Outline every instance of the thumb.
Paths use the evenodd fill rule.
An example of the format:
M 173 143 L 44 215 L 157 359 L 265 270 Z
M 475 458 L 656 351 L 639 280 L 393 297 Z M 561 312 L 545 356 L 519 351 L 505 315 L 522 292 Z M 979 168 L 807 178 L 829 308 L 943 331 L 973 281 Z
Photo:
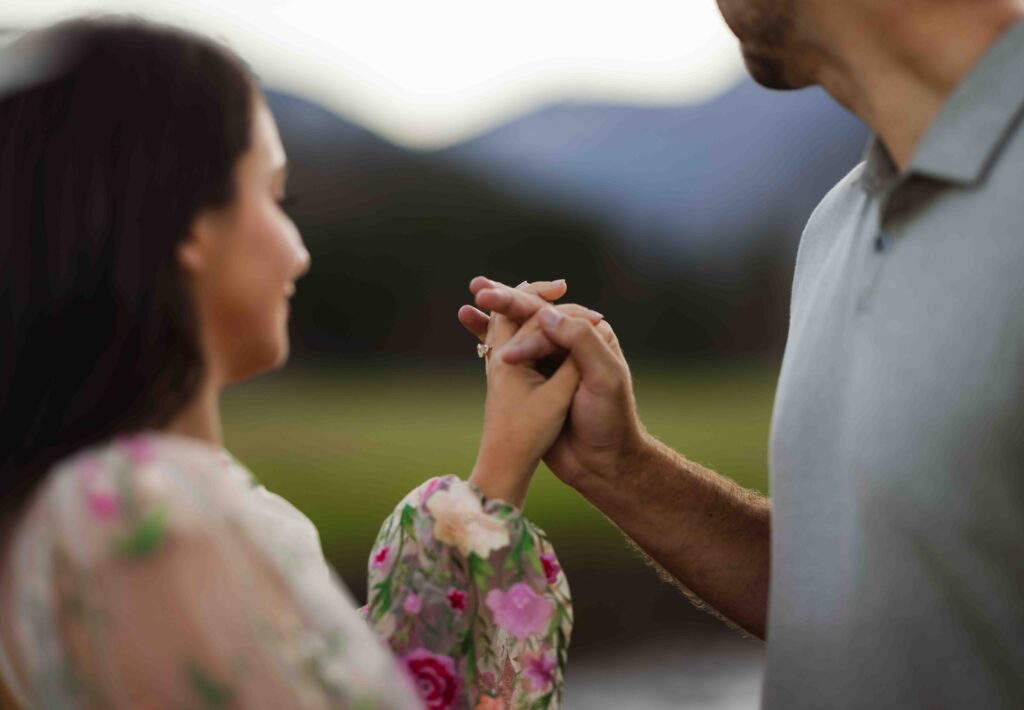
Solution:
M 574 361 L 570 358 L 566 358 L 555 372 L 542 386 L 547 396 L 555 401 L 556 405 L 567 410 L 570 402 L 580 382 L 580 372 Z
M 542 329 L 549 339 L 569 352 L 569 356 L 575 363 L 586 386 L 595 393 L 612 389 L 621 378 L 620 364 L 608 344 L 593 325 L 587 320 L 566 315 L 551 307 L 546 307 L 539 315 L 539 321 Z

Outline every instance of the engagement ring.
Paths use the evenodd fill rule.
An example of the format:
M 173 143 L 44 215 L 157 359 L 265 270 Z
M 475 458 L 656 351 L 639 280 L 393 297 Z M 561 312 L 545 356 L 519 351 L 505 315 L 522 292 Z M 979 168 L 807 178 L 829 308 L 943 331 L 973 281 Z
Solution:
M 477 345 L 477 351 L 478 357 L 482 358 L 486 357 L 494 346 L 489 344 L 481 344 L 483 343 Z

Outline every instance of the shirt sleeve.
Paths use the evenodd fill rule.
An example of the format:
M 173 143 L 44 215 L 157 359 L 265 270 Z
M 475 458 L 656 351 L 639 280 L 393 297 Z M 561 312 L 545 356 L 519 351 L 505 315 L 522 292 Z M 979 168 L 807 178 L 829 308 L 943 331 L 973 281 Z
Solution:
M 51 535 L 54 618 L 49 632 L 61 640 L 38 638 L 34 648 L 61 647 L 59 666 L 34 668 L 39 698 L 62 687 L 74 701 L 68 707 L 123 708 L 164 707 L 221 708 L 420 708 L 413 686 L 388 649 L 367 626 L 348 593 L 324 560 L 314 525 L 283 500 L 244 476 L 243 470 L 194 446 L 178 451 L 165 444 L 155 448 L 138 439 L 99 455 L 77 458 L 59 475 L 47 512 Z M 46 625 L 35 625 L 37 637 L 46 635 Z
M 547 708 L 560 706 L 572 619 L 571 598 L 566 580 L 545 533 L 525 519 L 520 510 L 501 500 L 487 500 L 476 487 L 454 476 L 431 479 L 409 494 L 384 522 L 370 556 L 368 604 L 363 611 L 416 681 L 420 693 L 429 708 Z

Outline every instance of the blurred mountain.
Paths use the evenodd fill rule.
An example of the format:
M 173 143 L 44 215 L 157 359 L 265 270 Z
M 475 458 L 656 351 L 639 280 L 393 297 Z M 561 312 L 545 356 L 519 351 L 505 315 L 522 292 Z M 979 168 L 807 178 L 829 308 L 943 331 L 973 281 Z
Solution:
M 293 303 L 293 341 L 299 351 L 349 355 L 445 357 L 463 353 L 471 341 L 456 320 L 457 309 L 469 299 L 468 282 L 479 273 L 516 283 L 524 279 L 564 277 L 573 281 L 576 298 L 598 301 L 616 265 L 606 262 L 601 246 L 607 239 L 591 225 L 558 209 L 540 209 L 504 193 L 478 174 L 437 157 L 402 148 L 312 102 L 283 92 L 267 91 L 267 100 L 276 120 L 289 161 L 289 190 L 299 197 L 291 213 L 312 255 L 312 269 L 299 283 Z
M 814 205 L 858 161 L 866 139 L 866 129 L 818 90 L 783 93 L 765 91 L 747 80 L 707 104 L 659 108 L 562 102 L 519 117 L 459 145 L 433 152 L 410 151 L 309 101 L 281 92 L 267 91 L 290 162 L 289 189 L 300 196 L 292 215 L 313 255 L 312 270 L 300 281 L 293 305 L 293 345 L 303 354 L 443 358 L 462 357 L 468 342 L 454 315 L 467 296 L 466 283 L 477 273 L 509 282 L 564 277 L 570 283 L 570 298 L 604 312 L 631 353 L 655 356 L 778 353 L 785 338 L 789 289 L 797 240 Z
M 862 124 L 819 89 L 790 92 L 769 92 L 747 79 L 713 100 L 699 105 L 646 107 L 561 101 L 520 117 L 458 145 L 439 151 L 438 155 L 471 168 L 516 195 L 562 207 L 600 220 L 637 249 L 654 249 L 664 255 L 691 256 L 739 252 L 766 232 L 799 235 L 811 211 L 824 194 L 858 162 L 868 135 Z

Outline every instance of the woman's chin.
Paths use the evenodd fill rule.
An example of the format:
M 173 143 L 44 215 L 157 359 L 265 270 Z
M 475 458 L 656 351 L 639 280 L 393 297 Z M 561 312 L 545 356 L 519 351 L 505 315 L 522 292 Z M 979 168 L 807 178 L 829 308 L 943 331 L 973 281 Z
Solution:
M 255 344 L 245 352 L 244 360 L 236 360 L 230 370 L 232 374 L 228 379 L 229 383 L 240 383 L 272 372 L 281 368 L 287 363 L 290 352 L 290 347 L 287 330 L 283 329 L 273 341 L 266 341 L 257 346 Z
M 287 336 L 283 339 L 283 343 L 279 349 L 279 353 L 273 369 L 278 369 L 284 366 L 288 361 L 290 353 L 290 344 Z

